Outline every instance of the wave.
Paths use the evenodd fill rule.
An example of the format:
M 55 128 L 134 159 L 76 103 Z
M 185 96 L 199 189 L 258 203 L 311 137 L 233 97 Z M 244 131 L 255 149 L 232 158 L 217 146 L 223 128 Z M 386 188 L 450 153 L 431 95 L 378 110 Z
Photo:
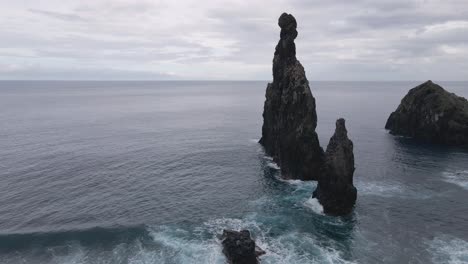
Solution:
M 265 165 L 270 168 L 276 170 L 280 170 L 280 166 L 274 161 L 272 157 L 265 154 L 264 156 L 263 154 L 263 158 L 265 162 Z
M 252 143 L 259 144 L 260 139 L 249 139 L 249 142 Z
M 175 226 L 160 226 L 156 227 L 150 228 L 150 233 L 153 240 L 159 247 L 151 252 L 145 252 L 146 256 L 145 259 L 152 259 L 154 264 L 155 263 L 225 263 L 225 258 L 222 252 L 220 241 L 217 239 L 216 232 L 210 233 L 203 229 L 199 229 L 183 228 Z
M 94 246 L 98 244 L 103 245 L 116 244 L 141 239 L 148 240 L 150 237 L 145 225 L 138 225 L 140 226 L 126 227 L 119 227 L 121 226 L 105 228 L 101 227 L 96 227 L 80 230 L 75 230 L 44 232 L 18 233 L 0 234 L 0 251 L 5 252 L 19 250 L 37 246 L 38 245 L 46 247 L 61 245 L 71 242 L 76 242 L 86 246 Z
M 183 225 L 179 224 L 130 228 L 107 229 L 103 230 L 96 229 L 50 234 L 23 234 L 14 236 L 22 236 L 21 241 L 35 248 L 20 251 L 16 250 L 10 254 L 1 254 L 0 263 L 80 263 L 84 264 L 93 263 L 130 263 L 134 264 L 147 263 L 181 263 L 225 264 L 226 260 L 222 252 L 221 242 L 219 238 L 223 229 L 249 229 L 259 246 L 268 252 L 261 259 L 261 263 L 352 263 L 344 258 L 341 250 L 329 244 L 324 244 L 323 240 L 308 232 L 292 231 L 277 233 L 277 228 L 272 229 L 270 225 L 259 220 L 260 215 L 251 215 L 242 219 L 224 218 L 209 220 L 199 225 Z M 38 240 L 28 242 L 28 239 L 36 236 L 45 237 L 56 242 L 44 244 Z M 85 243 L 88 238 L 93 243 Z M 102 233 L 106 237 L 103 242 Z M 6 241 L 4 235 L 1 240 Z M 106 241 L 113 242 L 109 245 Z M 18 256 L 15 252 L 21 252 Z
M 467 190 L 468 190 L 468 170 L 458 170 L 460 171 L 448 172 L 444 172 L 443 175 L 444 180 L 449 183 L 457 185 Z
M 271 168 L 276 170 L 280 170 L 280 168 L 275 162 L 271 161 L 269 162 L 267 162 L 266 165 Z
M 309 199 L 304 202 L 304 205 L 308 208 L 312 209 L 315 213 L 323 215 L 324 214 L 324 210 L 323 207 L 316 198 L 314 198 L 310 197 Z
M 248 205 L 254 209 L 240 218 L 227 218 L 211 219 L 201 223 L 177 223 L 169 225 L 141 225 L 126 227 L 94 228 L 69 231 L 0 235 L 0 249 L 11 252 L 0 257 L 0 263 L 18 263 L 22 262 L 47 263 L 129 263 L 133 264 L 148 263 L 190 263 L 225 264 L 226 260 L 223 254 L 219 237 L 224 229 L 247 229 L 251 231 L 259 246 L 268 253 L 261 257 L 261 263 L 349 263 L 345 241 L 351 231 L 348 223 L 319 216 L 321 209 L 317 207 L 317 214 L 311 213 L 307 204 L 312 203 L 311 194 L 317 182 L 282 179 L 277 171 L 270 170 L 272 177 L 265 180 L 279 186 Z M 328 236 L 329 232 L 333 235 L 345 234 L 343 241 L 337 242 Z M 265 162 L 273 162 L 271 158 L 265 156 Z M 21 252 L 17 258 L 14 252 Z M 326 234 L 324 229 L 330 229 Z
M 428 251 L 432 254 L 432 258 L 435 263 L 460 264 L 464 263 L 468 263 L 468 242 L 464 240 L 458 238 L 447 236 L 440 236 L 442 237 L 437 237 L 432 240 L 428 242 Z
M 11 253 L 0 255 L 0 263 L 79 263 L 83 264 L 100 263 L 130 263 L 134 264 L 147 263 L 191 263 L 224 264 L 226 260 L 223 254 L 219 237 L 224 229 L 249 229 L 259 246 L 268 253 L 260 258 L 263 263 L 351 263 L 343 256 L 347 250 L 345 245 L 335 244 L 334 240 L 323 236 L 321 231 L 324 227 L 323 219 L 314 219 L 314 214 L 307 211 L 305 204 L 310 197 L 315 182 L 289 181 L 283 180 L 289 187 L 288 193 L 280 192 L 262 196 L 254 205 L 255 211 L 240 218 L 223 218 L 213 219 L 200 223 L 178 223 L 170 225 L 140 225 L 129 227 L 94 228 L 70 231 L 0 235 L 0 249 L 7 250 Z M 341 221 L 339 226 L 335 226 L 333 221 L 327 219 L 326 226 L 333 225 L 334 233 L 342 231 L 348 235 L 347 223 Z M 313 222 L 305 223 L 291 216 L 292 211 L 303 214 Z M 305 226 L 310 228 L 312 223 L 312 230 L 304 231 Z M 305 208 L 296 212 L 294 207 Z M 314 225 L 321 228 L 314 232 Z M 317 220 L 321 224 L 314 224 Z M 15 256 L 15 252 L 22 252 Z
M 402 185 L 389 183 L 387 182 L 356 182 L 356 188 L 357 188 L 360 195 L 373 195 L 386 197 L 390 197 L 394 196 L 401 195 L 405 193 L 405 189 Z
M 246 229 L 250 230 L 259 247 L 265 250 L 266 254 L 261 257 L 261 263 L 287 263 L 291 264 L 302 263 L 353 263 L 343 258 L 341 251 L 317 241 L 313 234 L 295 231 L 285 232 L 281 234 L 276 234 L 276 229 L 269 224 L 261 222 L 262 215 L 257 214 L 253 214 L 243 219 L 236 219 L 226 218 L 216 219 L 206 222 L 201 229 L 205 228 L 210 233 L 218 233 L 225 229 L 232 229 L 237 230 Z

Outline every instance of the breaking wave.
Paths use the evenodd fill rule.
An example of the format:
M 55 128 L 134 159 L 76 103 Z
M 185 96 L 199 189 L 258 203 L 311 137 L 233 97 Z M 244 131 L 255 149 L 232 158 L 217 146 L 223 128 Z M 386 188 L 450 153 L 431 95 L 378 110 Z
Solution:
M 318 214 L 323 214 L 324 212 L 323 206 L 322 206 L 318 200 L 318 199 L 310 197 L 309 199 L 304 202 L 304 205 L 309 208 L 313 211 Z
M 443 175 L 445 181 L 459 186 L 467 190 L 468 190 L 468 170 L 459 170 L 461 171 L 449 172 L 444 172 Z
M 468 242 L 464 240 L 458 238 L 446 236 L 437 237 L 432 240 L 428 242 L 429 246 L 428 251 L 431 253 L 433 261 L 436 263 L 457 264 L 468 263 Z

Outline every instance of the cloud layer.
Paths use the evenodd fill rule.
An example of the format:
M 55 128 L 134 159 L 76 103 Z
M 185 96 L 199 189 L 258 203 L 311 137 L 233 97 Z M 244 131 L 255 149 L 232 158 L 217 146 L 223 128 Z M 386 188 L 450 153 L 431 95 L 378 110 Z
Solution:
M 271 62 L 275 45 L 279 37 L 277 19 L 282 12 L 292 13 L 298 21 L 299 33 L 297 41 L 298 57 L 305 67 L 310 80 L 468 80 L 468 4 L 467 0 L 382 0 L 330 1 L 308 0 L 258 0 L 254 1 L 222 0 L 195 1 L 191 0 L 170 1 L 136 0 L 37 1 L 33 0 L 17 1 L 0 0 L 0 31 L 2 35 L 0 46 L 0 79 L 190 79 L 271 80 Z

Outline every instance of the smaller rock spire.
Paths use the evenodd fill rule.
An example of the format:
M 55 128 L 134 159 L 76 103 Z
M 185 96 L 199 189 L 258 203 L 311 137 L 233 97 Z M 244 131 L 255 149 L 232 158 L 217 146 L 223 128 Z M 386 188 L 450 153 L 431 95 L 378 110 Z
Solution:
M 351 212 L 357 198 L 357 191 L 353 184 L 354 164 L 353 143 L 348 137 L 344 119 L 341 118 L 336 121 L 336 127 L 334 135 L 331 138 L 326 150 L 325 159 L 324 174 L 318 180 L 318 185 L 312 196 L 317 198 L 324 208 L 325 213 L 333 215 L 345 215 Z
M 343 139 L 347 138 L 347 130 L 345 124 L 345 119 L 341 118 L 336 121 L 336 127 L 334 137 L 337 138 Z

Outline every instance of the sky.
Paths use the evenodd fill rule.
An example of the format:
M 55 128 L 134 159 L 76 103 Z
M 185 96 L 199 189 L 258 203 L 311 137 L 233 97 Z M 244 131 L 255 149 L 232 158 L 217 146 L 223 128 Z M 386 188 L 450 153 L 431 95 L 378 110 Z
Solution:
M 297 56 L 305 68 L 308 80 L 368 81 L 431 80 L 468 80 L 468 0 L 289 0 L 229 0 L 173 0 L 169 1 L 147 0 L 85 0 L 79 1 L 57 0 L 0 0 L 0 80 L 22 79 L 29 80 L 49 79 L 64 80 L 272 80 L 271 68 L 274 49 L 279 37 L 278 17 L 284 12 L 293 14 L 297 20 L 299 36 L 296 40 Z

